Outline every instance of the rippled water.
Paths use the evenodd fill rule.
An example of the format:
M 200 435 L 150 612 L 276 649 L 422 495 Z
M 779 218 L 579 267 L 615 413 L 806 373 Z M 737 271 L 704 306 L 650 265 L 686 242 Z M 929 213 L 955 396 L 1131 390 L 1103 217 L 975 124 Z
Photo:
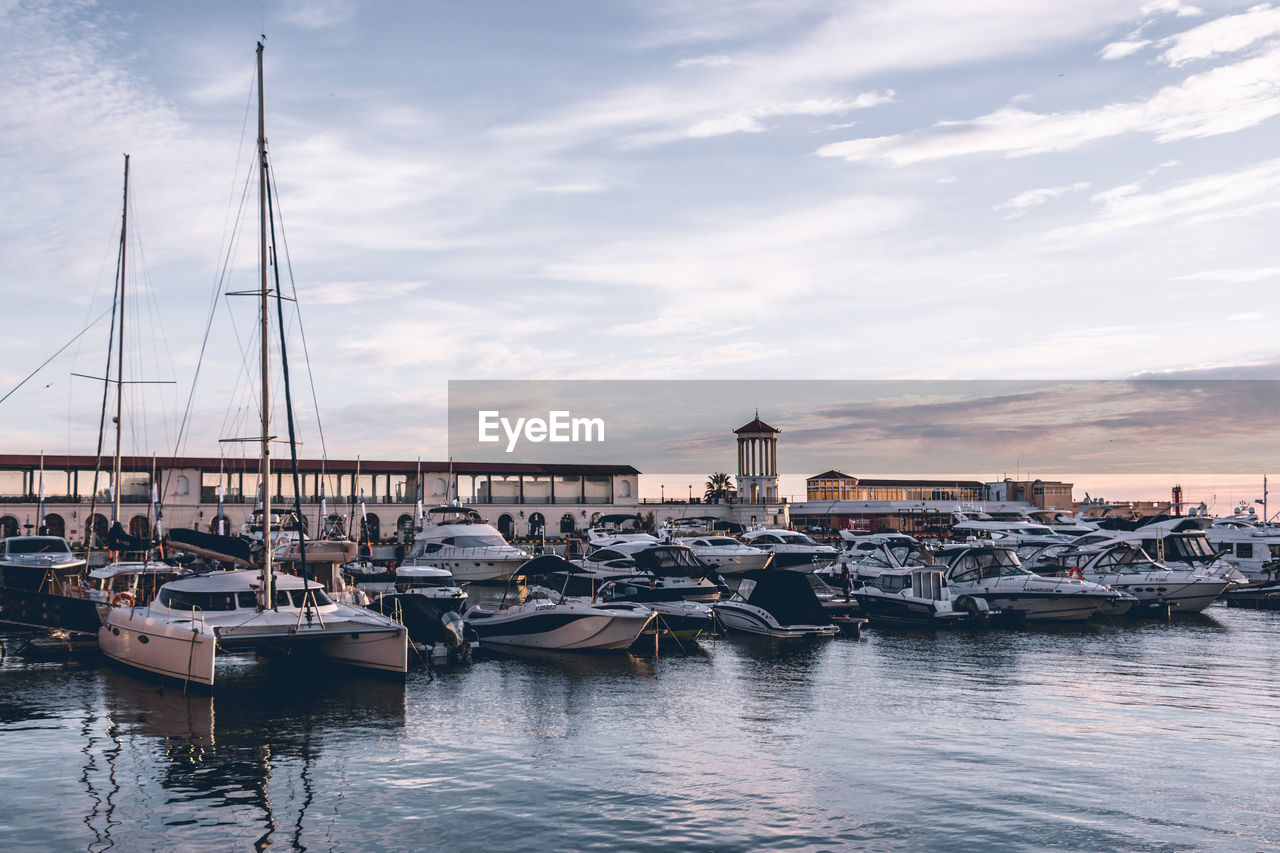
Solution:
M 212 697 L 193 695 L 104 666 L 28 665 L 10 653 L 0 664 L 0 850 L 219 850 L 269 846 L 278 850 L 563 850 L 1040 849 L 1261 850 L 1280 845 L 1280 615 L 1214 608 L 1205 617 L 1054 630 L 938 634 L 867 632 L 861 641 L 711 640 L 695 654 L 659 657 L 545 654 L 483 660 L 455 671 L 413 674 L 405 686 L 342 672 L 291 671 L 285 662 L 236 670 Z M 0 635 L 11 652 L 23 635 Z

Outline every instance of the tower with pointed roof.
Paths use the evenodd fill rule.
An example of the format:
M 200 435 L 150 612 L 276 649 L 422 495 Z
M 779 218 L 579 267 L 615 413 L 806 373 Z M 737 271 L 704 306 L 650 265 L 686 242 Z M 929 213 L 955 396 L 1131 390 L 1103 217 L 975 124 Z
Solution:
M 753 420 L 734 431 L 737 437 L 738 453 L 737 487 L 740 498 L 748 503 L 778 502 L 777 444 L 780 431 L 761 420 L 757 409 Z

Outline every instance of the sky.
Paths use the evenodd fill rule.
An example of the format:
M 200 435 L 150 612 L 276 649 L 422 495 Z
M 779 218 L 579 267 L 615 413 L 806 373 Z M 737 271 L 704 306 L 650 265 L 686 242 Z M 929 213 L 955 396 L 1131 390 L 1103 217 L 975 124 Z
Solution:
M 6 393 L 95 319 L 99 321 L 0 406 L 0 452 L 93 452 L 102 396 L 102 375 L 120 219 L 122 153 L 132 155 L 126 379 L 158 384 L 127 385 L 126 451 L 215 455 L 219 439 L 252 435 L 253 300 L 221 295 L 256 287 L 256 228 L 250 190 L 254 43 L 265 33 L 267 131 L 283 231 L 289 339 L 304 456 L 409 458 L 445 455 L 449 379 L 1112 379 L 1141 375 L 1275 375 L 1280 194 L 1280 4 L 994 0 L 606 2 L 353 2 L 349 0 L 200 4 L 0 0 L 1 295 L 6 311 L 0 393 Z

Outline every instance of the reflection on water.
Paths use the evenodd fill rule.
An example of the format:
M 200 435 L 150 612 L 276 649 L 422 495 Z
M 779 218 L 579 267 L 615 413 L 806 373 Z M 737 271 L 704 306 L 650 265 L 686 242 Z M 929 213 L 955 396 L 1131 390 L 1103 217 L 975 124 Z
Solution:
M 1280 837 L 1280 775 L 1270 757 L 1280 745 L 1280 614 L 1214 610 L 1204 617 L 1027 631 L 867 632 L 862 640 L 711 639 L 688 655 L 504 653 L 434 675 L 414 673 L 406 684 L 315 668 L 295 670 L 288 659 L 228 673 L 215 695 L 190 694 L 110 667 L 31 666 L 9 656 L 0 662 L 0 847 L 4 849 L 190 850 L 615 849 L 795 850 L 800 849 L 1264 849 Z

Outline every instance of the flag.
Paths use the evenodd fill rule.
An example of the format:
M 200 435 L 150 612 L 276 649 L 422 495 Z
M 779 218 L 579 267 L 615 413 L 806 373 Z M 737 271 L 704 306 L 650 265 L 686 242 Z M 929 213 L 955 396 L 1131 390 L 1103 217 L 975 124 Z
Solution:
M 38 497 L 37 534 L 42 534 L 45 522 L 45 497 L 43 479 L 43 470 L 41 470 L 39 478 Z
M 327 505 L 325 489 L 325 485 L 322 478 L 320 486 L 320 512 L 322 528 L 327 520 Z
M 362 522 L 362 538 L 367 539 L 369 538 L 369 534 L 367 518 L 367 512 L 365 504 L 365 497 L 363 487 L 360 490 L 360 507 Z
M 417 489 L 417 518 L 419 526 L 423 526 L 425 513 L 424 506 L 424 490 L 423 485 L 420 480 Z
M 218 535 L 225 535 L 224 494 L 224 485 L 220 482 L 217 487 L 217 494 L 218 504 L 216 520 L 216 531 Z
M 263 483 L 260 482 L 258 488 L 256 509 L 263 509 Z
M 160 542 L 163 538 L 162 520 L 163 516 L 161 508 L 159 493 L 157 484 L 153 481 L 152 486 L 152 501 L 154 509 L 155 524 L 154 527 L 154 541 Z M 160 549 L 160 553 L 162 560 L 164 556 L 162 543 Z

